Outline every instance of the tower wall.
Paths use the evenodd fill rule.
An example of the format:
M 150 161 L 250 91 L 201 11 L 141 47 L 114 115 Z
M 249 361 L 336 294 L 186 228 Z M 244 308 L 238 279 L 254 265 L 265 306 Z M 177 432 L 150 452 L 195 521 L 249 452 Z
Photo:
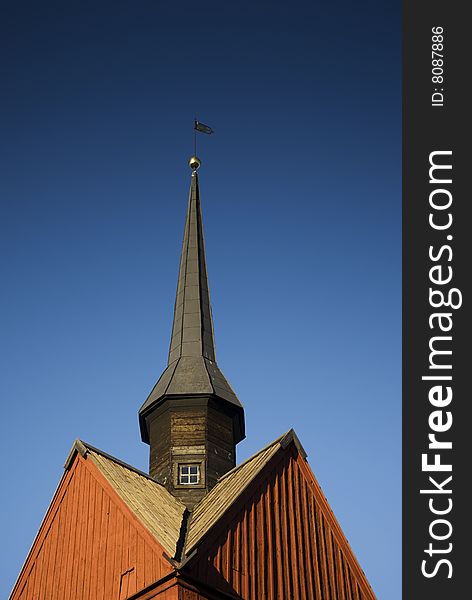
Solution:
M 210 401 L 207 411 L 207 466 L 208 489 L 211 489 L 216 483 L 218 478 L 222 476 L 234 467 L 236 463 L 236 453 L 234 439 L 233 424 L 233 420 L 229 412 L 224 411 L 221 406 L 217 406 Z
M 235 466 L 235 440 L 233 418 L 232 412 L 210 397 L 198 398 L 169 398 L 154 412 L 149 420 L 150 448 L 150 475 L 191 508 L 214 486 L 219 478 Z M 198 467 L 198 482 L 185 484 L 180 482 L 180 466 Z

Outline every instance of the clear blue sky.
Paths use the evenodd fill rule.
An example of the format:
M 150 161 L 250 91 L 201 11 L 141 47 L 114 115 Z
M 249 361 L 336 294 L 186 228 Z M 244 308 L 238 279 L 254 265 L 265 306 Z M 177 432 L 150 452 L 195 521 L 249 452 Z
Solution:
M 166 365 L 190 172 L 186 163 L 192 149 L 193 115 L 215 128 L 213 137 L 200 136 L 201 191 L 218 361 L 246 408 L 247 438 L 238 448 L 240 461 L 293 426 L 300 437 L 314 471 L 379 599 L 400 599 L 401 438 L 400 433 L 400 240 L 401 198 L 400 169 L 400 2 L 243 1 L 239 2 L 77 1 L 3 1 L 0 18 L 1 228 L 1 420 L 2 492 L 0 502 L 2 545 L 0 597 L 10 591 L 62 473 L 62 465 L 76 436 L 145 470 L 149 448 L 140 441 L 136 412 Z

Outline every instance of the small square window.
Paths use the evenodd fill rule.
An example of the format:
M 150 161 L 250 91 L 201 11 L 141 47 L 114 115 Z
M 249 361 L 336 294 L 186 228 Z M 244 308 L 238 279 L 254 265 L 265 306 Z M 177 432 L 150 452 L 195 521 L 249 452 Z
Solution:
M 200 480 L 200 469 L 199 465 L 179 465 L 179 484 L 184 485 L 198 484 Z

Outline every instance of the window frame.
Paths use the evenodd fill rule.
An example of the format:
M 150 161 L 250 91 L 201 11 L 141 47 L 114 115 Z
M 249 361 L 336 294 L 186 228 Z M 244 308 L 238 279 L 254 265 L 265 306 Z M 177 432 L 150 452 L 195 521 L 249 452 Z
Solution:
M 199 484 L 201 479 L 200 472 L 200 465 L 193 463 L 179 463 L 178 468 L 178 481 L 179 485 L 192 486 Z M 184 473 L 183 470 L 188 469 L 188 472 Z M 183 481 L 183 478 L 187 478 L 187 481 Z M 195 478 L 194 482 L 191 478 Z M 195 472 L 191 473 L 193 469 Z
M 175 489 L 185 489 L 206 488 L 206 482 L 205 459 L 190 458 L 189 460 L 182 456 L 173 463 L 173 484 Z M 198 481 L 195 483 L 181 483 L 181 467 L 197 467 L 197 471 Z M 190 472 L 188 476 L 190 479 Z

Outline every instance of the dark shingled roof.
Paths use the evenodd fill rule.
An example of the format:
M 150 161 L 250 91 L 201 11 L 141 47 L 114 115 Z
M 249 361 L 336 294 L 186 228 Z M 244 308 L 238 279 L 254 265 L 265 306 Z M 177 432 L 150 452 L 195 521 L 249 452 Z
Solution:
M 242 405 L 228 382 L 216 364 L 213 326 L 205 254 L 205 249 L 199 192 L 198 175 L 194 171 L 191 181 L 187 214 L 185 225 L 174 313 L 173 326 L 168 361 L 168 365 L 139 411 L 142 440 L 149 443 L 145 417 L 165 396 L 211 394 L 241 409 Z M 242 437 L 244 437 L 243 417 L 241 417 Z

